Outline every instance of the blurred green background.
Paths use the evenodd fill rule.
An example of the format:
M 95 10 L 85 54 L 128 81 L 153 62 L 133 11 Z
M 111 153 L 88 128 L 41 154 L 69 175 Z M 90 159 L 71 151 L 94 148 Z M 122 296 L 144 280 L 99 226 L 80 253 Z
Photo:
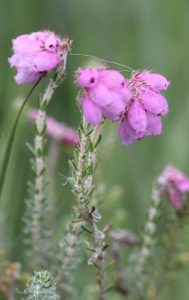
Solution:
M 0 48 L 0 131 L 1 135 L 0 146 L 0 152 L 2 156 L 7 136 L 16 114 L 16 99 L 26 94 L 31 86 L 17 86 L 13 79 L 15 71 L 10 69 L 7 59 L 11 54 L 11 39 L 21 34 L 44 29 L 50 29 L 73 40 L 72 53 L 90 54 L 102 58 L 122 63 L 136 69 L 146 68 L 164 74 L 172 83 L 166 95 L 169 102 L 170 111 L 163 121 L 163 134 L 158 137 L 151 137 L 128 147 L 122 146 L 119 138 L 115 137 L 115 144 L 113 150 L 109 154 L 107 148 L 108 161 L 103 165 L 102 176 L 105 183 L 110 187 L 114 184 L 121 186 L 123 190 L 120 200 L 116 207 L 121 220 L 119 225 L 128 226 L 138 234 L 145 219 L 146 210 L 150 200 L 150 193 L 153 180 L 169 162 L 185 171 L 189 176 L 189 86 L 188 81 L 189 71 L 189 0 L 183 0 L 66 0 L 0 0 L 0 35 L 1 39 Z M 22 223 L 21 218 L 24 208 L 24 200 L 26 196 L 26 179 L 29 175 L 29 154 L 25 146 L 26 141 L 32 141 L 33 134 L 32 127 L 27 120 L 26 109 L 19 126 L 8 172 L 6 184 L 4 189 L 2 210 L 6 223 L 6 242 L 12 259 L 21 259 L 22 253 L 21 231 Z M 70 56 L 68 60 L 67 77 L 65 81 L 57 91 L 48 112 L 59 120 L 77 128 L 80 118 L 80 114 L 75 100 L 77 93 L 77 89 L 74 85 L 74 71 L 80 66 L 87 62 L 85 57 Z M 54 180 L 58 196 L 58 204 L 60 208 L 58 218 L 64 222 L 64 216 L 69 210 L 72 203 L 72 196 L 67 185 L 63 187 L 61 174 L 67 176 L 69 171 L 67 158 L 71 156 L 71 151 L 66 149 L 62 145 L 60 160 L 57 165 Z M 182 300 L 188 300 L 189 288 L 187 282 L 188 272 L 183 273 L 168 287 L 163 299 Z M 30 100 L 30 106 L 37 106 L 38 93 L 46 83 L 42 83 Z M 107 218 L 112 219 L 114 213 L 109 210 Z M 115 125 L 110 125 L 110 129 L 116 131 Z

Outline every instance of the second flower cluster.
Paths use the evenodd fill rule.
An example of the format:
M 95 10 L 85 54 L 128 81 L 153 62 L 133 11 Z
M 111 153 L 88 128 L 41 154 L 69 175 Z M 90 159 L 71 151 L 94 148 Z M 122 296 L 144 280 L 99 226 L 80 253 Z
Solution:
M 85 119 L 94 126 L 100 124 L 104 118 L 118 122 L 119 126 L 118 132 L 123 144 L 128 145 L 149 135 L 160 135 L 162 131 L 162 123 L 161 116 L 168 114 L 168 104 L 166 99 L 160 92 L 167 89 L 170 83 L 165 77 L 159 74 L 146 71 L 134 72 L 133 73 L 130 79 L 126 79 L 122 74 L 115 70 L 110 70 L 103 68 L 84 68 L 78 70 L 76 74 L 76 83 L 84 90 L 79 96 L 79 101 L 82 108 Z

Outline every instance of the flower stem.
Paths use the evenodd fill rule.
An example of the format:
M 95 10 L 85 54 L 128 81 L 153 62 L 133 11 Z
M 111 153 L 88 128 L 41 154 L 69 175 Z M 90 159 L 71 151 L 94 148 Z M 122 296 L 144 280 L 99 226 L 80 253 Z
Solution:
M 46 115 L 48 106 L 56 88 L 57 88 L 60 82 L 60 78 L 56 76 L 54 79 L 51 78 L 47 87 L 43 95 L 39 101 L 39 108 L 37 117 L 35 123 L 35 129 L 34 146 L 28 144 L 28 148 L 30 151 L 33 157 L 31 160 L 31 168 L 33 172 L 34 176 L 33 182 L 28 182 L 28 197 L 26 201 L 26 211 L 23 219 L 25 224 L 24 229 L 25 232 L 28 237 L 26 241 L 30 243 L 31 247 L 30 253 L 32 257 L 33 268 L 42 266 L 42 252 L 44 244 L 43 241 L 45 233 L 44 226 L 44 216 L 46 211 L 47 193 L 46 189 L 47 185 L 45 149 L 46 139 L 45 140 L 46 120 Z
M 148 212 L 148 218 L 146 223 L 145 230 L 143 238 L 143 244 L 140 254 L 136 270 L 137 270 L 138 273 L 141 273 L 144 266 L 150 254 L 152 243 L 153 245 L 153 238 L 156 231 L 156 218 L 159 213 L 160 200 L 160 196 L 159 191 L 155 186 L 152 191 L 152 197 L 151 195 L 152 204 Z
M 35 89 L 41 80 L 44 76 L 44 73 L 39 79 L 33 86 L 31 89 L 23 102 L 17 115 L 9 136 L 5 151 L 5 153 L 2 166 L 1 168 L 0 183 L 0 197 L 2 192 L 6 176 L 8 165 L 11 153 L 14 140 L 16 132 L 17 127 L 23 110 L 27 102 Z
M 71 185 L 73 194 L 74 194 L 76 202 L 73 208 L 74 218 L 73 216 L 69 224 L 69 229 L 64 239 L 66 241 L 64 249 L 62 255 L 61 253 L 62 266 L 58 273 L 56 278 L 56 282 L 60 284 L 64 280 L 69 277 L 69 273 L 75 263 L 74 258 L 76 255 L 77 248 L 80 242 L 79 235 L 81 229 L 84 222 L 89 220 L 92 192 L 93 194 L 93 180 L 94 174 L 96 167 L 96 145 L 97 145 L 100 133 L 100 125 L 93 128 L 83 119 L 82 124 L 79 129 L 80 145 L 74 150 L 74 159 L 70 161 L 71 175 L 68 179 Z
M 50 78 L 50 81 L 45 92 L 43 96 L 40 100 L 39 107 L 38 116 L 36 120 L 35 127 L 36 133 L 34 143 L 35 160 L 34 162 L 35 176 L 34 187 L 35 191 L 34 198 L 34 207 L 32 233 L 33 247 L 33 251 L 34 257 L 36 262 L 40 262 L 41 242 L 41 227 L 42 213 L 43 203 L 46 199 L 46 178 L 45 174 L 46 168 L 46 162 L 44 154 L 45 150 L 45 139 L 46 119 L 46 115 L 47 109 L 54 92 L 57 87 L 57 82 Z
M 75 256 L 76 254 L 77 245 L 79 244 L 78 237 L 80 230 L 80 224 L 78 223 L 71 223 L 70 225 L 70 229 L 67 233 L 66 237 L 64 238 L 66 241 L 66 245 L 65 243 L 66 248 L 61 254 L 61 258 L 62 264 L 57 274 L 56 278 L 56 282 L 58 285 L 65 280 L 66 277 L 68 277 L 71 268 L 75 266 L 73 265 L 78 263 L 75 260 L 74 262 L 75 258 L 77 260 Z
M 140 299 L 141 292 L 142 292 L 146 283 L 143 279 L 145 272 L 144 268 L 151 254 L 153 245 L 154 243 L 154 237 L 156 232 L 157 226 L 157 222 L 156 220 L 160 213 L 159 211 L 161 200 L 161 189 L 158 185 L 158 183 L 156 183 L 153 187 L 151 196 L 152 204 L 148 212 L 148 216 L 143 237 L 143 243 L 142 247 L 140 251 L 138 260 L 136 264 L 134 275 L 134 280 L 133 280 L 137 286 L 137 295 L 139 292 L 138 299 Z
M 92 233 L 94 241 L 94 246 L 95 246 L 90 259 L 89 262 L 90 264 L 94 264 L 96 266 L 97 270 L 97 277 L 98 295 L 98 299 L 101 300 L 105 300 L 105 286 L 104 282 L 105 272 L 105 263 L 104 259 L 106 246 L 105 239 L 105 234 L 103 231 L 99 230 L 97 226 L 96 221 L 93 216 L 93 213 L 91 213 L 91 217 L 90 220 L 92 228 Z
M 80 144 L 79 148 L 75 152 L 75 162 L 71 161 L 72 175 L 69 179 L 72 186 L 72 192 L 74 193 L 76 201 L 76 205 L 74 207 L 74 213 L 76 217 L 85 220 L 88 218 L 88 214 L 90 209 L 89 204 L 91 201 L 93 190 L 93 177 L 95 172 L 96 166 L 96 147 L 100 134 L 100 126 L 96 126 L 95 128 L 91 128 L 83 119 L 83 123 L 80 129 Z

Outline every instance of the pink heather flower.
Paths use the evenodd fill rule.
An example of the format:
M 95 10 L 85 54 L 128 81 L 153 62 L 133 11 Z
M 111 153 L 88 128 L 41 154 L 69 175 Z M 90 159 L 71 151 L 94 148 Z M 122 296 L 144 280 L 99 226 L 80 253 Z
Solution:
M 160 94 L 160 90 L 166 90 L 171 83 L 162 75 L 144 71 L 142 72 L 136 72 L 128 82 L 127 86 L 132 94 L 132 97 L 129 102 L 126 106 L 124 113 L 122 114 L 121 121 L 119 127 L 119 134 L 122 140 L 123 144 L 127 145 L 131 144 L 137 140 L 140 140 L 149 135 L 160 135 L 162 131 L 162 125 L 161 116 L 168 114 L 168 105 L 167 101 L 164 96 Z
M 114 70 L 107 70 L 103 68 L 91 69 L 93 68 L 86 68 L 84 69 L 79 69 L 76 74 L 76 81 L 78 85 L 84 89 L 84 91 L 79 97 L 79 101 L 81 105 L 85 119 L 92 125 L 96 125 L 102 122 L 103 117 L 107 118 L 113 121 L 117 121 L 124 110 L 126 105 L 131 97 L 131 93 L 127 87 L 127 82 L 125 78 L 118 72 Z
M 50 31 L 43 31 L 41 32 L 36 32 L 19 36 L 15 39 L 13 39 L 13 49 L 14 53 L 13 56 L 8 59 L 11 67 L 16 67 L 17 73 L 15 77 L 14 77 L 17 84 L 28 83 L 32 83 L 38 80 L 41 76 L 47 72 L 51 71 L 59 66 L 59 65 L 64 64 L 70 45 L 70 41 L 67 39 L 63 39 L 59 38 L 56 34 Z
M 77 134 L 74 129 L 73 129 L 69 127 L 63 123 L 57 122 L 53 117 L 47 116 L 46 123 L 47 124 L 46 133 L 58 142 L 64 142 L 69 144 L 73 146 L 79 143 L 78 135 Z M 36 119 L 38 115 L 38 111 L 34 109 L 32 109 L 29 113 L 29 120 L 31 121 L 36 120 Z
M 161 187 L 171 205 L 176 209 L 181 209 L 184 203 L 185 194 L 189 192 L 189 178 L 184 175 L 181 171 L 172 166 L 169 166 L 165 168 L 165 169 L 158 179 L 158 183 Z

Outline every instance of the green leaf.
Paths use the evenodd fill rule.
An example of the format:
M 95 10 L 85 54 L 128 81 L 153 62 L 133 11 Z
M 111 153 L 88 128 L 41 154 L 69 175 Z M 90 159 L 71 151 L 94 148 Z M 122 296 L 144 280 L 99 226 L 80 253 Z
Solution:
M 27 142 L 26 145 L 26 146 L 30 152 L 34 155 L 35 155 L 35 150 L 32 146 L 32 145 Z
M 95 149 L 97 147 L 100 142 L 102 138 L 102 135 L 100 134 L 96 143 L 94 147 Z
M 44 103 L 40 103 L 40 108 L 42 111 L 46 111 L 48 106 L 48 105 L 47 101 L 42 102 Z
M 85 135 L 86 137 L 90 135 L 94 130 L 94 128 L 91 128 Z
M 38 148 L 36 152 L 37 152 L 36 155 L 37 153 L 37 157 L 39 157 L 43 156 L 43 149 L 39 148 Z

